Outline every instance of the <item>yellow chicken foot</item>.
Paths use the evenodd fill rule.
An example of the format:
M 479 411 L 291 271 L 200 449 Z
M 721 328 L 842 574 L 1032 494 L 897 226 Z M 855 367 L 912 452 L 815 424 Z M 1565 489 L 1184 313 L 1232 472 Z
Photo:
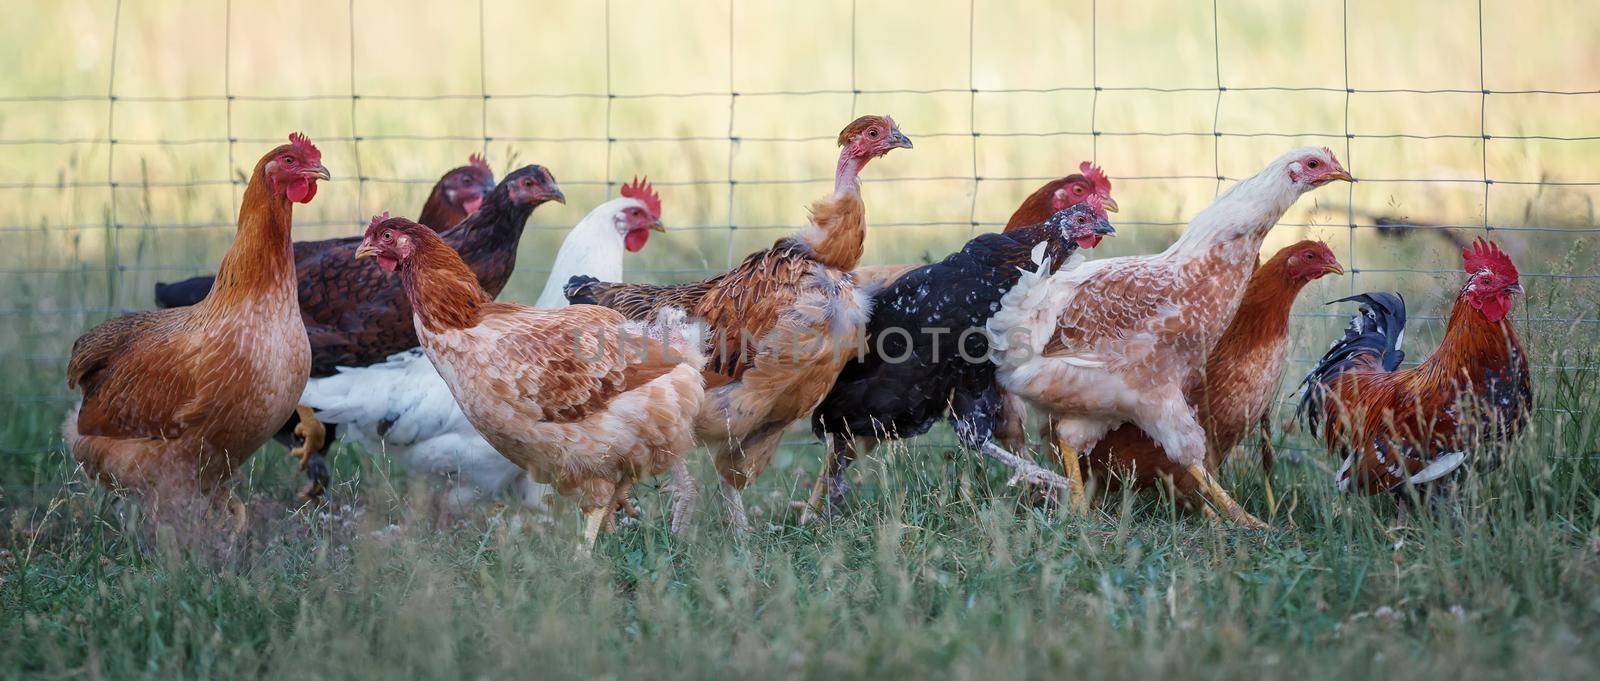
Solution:
M 299 406 L 296 411 L 300 421 L 294 428 L 294 435 L 301 441 L 298 446 L 290 450 L 290 455 L 299 459 L 301 472 L 307 475 L 308 483 L 299 493 L 299 498 L 306 502 L 322 497 L 326 480 L 321 471 L 312 471 L 311 458 L 322 451 L 326 443 L 326 429 L 316 418 L 313 410 L 305 406 Z
M 1220 485 L 1204 467 L 1199 465 L 1190 465 L 1185 468 L 1196 481 L 1203 496 L 1217 506 L 1223 516 L 1236 524 L 1253 529 L 1262 529 L 1269 527 L 1262 521 L 1243 509 Z
M 1070 494 L 1069 507 L 1074 514 L 1085 515 L 1089 512 L 1089 507 L 1085 492 L 1082 470 L 1080 464 L 1078 452 L 1058 436 L 1056 440 L 1060 460 L 1067 479 Z

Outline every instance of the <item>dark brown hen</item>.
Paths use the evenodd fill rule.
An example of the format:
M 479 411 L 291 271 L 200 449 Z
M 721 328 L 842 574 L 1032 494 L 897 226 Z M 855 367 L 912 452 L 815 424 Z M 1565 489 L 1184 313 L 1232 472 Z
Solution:
M 312 377 L 333 375 L 337 366 L 366 366 L 418 345 L 410 306 L 397 280 L 370 261 L 355 260 L 359 237 L 320 252 L 298 264 L 299 301 L 313 352 Z M 518 244 L 526 222 L 534 208 L 552 199 L 564 203 L 564 197 L 550 172 L 542 166 L 530 165 L 511 173 L 484 201 L 480 209 L 440 238 L 458 252 L 477 276 L 480 285 L 492 296 L 498 296 L 514 270 Z

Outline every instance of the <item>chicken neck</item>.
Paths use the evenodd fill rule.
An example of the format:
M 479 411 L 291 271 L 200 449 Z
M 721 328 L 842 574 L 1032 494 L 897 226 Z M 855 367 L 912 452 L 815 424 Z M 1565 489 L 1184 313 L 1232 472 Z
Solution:
M 247 186 L 241 203 L 235 239 L 220 263 L 214 285 L 203 303 L 210 309 L 225 309 L 252 299 L 271 296 L 274 301 L 297 307 L 295 268 L 291 231 L 292 207 L 288 197 L 271 191 L 262 165 L 258 165 Z

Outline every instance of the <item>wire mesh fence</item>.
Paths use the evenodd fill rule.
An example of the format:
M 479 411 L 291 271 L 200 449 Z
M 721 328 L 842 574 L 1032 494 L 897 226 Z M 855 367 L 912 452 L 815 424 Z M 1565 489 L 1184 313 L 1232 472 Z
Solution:
M 228 241 L 244 173 L 259 152 L 301 128 L 326 150 L 337 180 L 294 224 L 300 238 L 354 234 L 374 212 L 412 205 L 452 162 L 481 151 L 503 172 L 530 160 L 552 167 L 575 207 L 560 215 L 535 214 L 508 298 L 531 300 L 565 228 L 633 175 L 648 173 L 667 197 L 670 244 L 629 262 L 630 280 L 686 280 L 717 271 L 804 222 L 803 204 L 830 184 L 833 131 L 861 112 L 893 114 L 919 147 L 879 164 L 865 178 L 872 228 L 868 259 L 885 262 L 942 255 L 980 231 L 998 228 L 1026 192 L 1090 159 L 1107 168 L 1124 209 L 1111 255 L 1160 249 L 1209 199 L 1291 146 L 1330 146 L 1361 182 L 1315 198 L 1280 222 L 1280 232 L 1333 242 L 1349 275 L 1311 288 L 1297 310 L 1291 376 L 1315 358 L 1347 314 L 1316 305 L 1334 294 L 1385 287 L 1413 292 L 1420 349 L 1445 317 L 1459 272 L 1451 244 L 1479 232 L 1507 242 L 1535 293 L 1523 314 L 1543 371 L 1597 372 L 1590 356 L 1566 351 L 1600 333 L 1594 204 L 1600 179 L 1585 163 L 1600 131 L 1583 123 L 1600 97 L 1600 71 L 1575 39 L 1600 23 L 1590 8 L 1507 1 L 1422 3 L 1404 8 L 1353 0 L 1307 9 L 1298 3 L 1078 2 L 774 3 L 740 1 L 519 3 L 488 0 L 453 4 L 223 2 L 191 12 L 134 0 L 101 0 L 71 10 L 40 2 L 38 14 L 68 14 L 65 49 L 96 63 L 77 77 L 48 77 L 68 53 L 46 53 L 39 77 L 17 77 L 0 96 L 0 150 L 1 239 L 0 278 L 13 293 L 0 303 L 0 319 L 20 333 L 0 344 L 0 363 L 17 382 L 0 402 L 40 416 L 9 429 L 5 452 L 35 452 L 49 445 L 58 412 L 71 402 L 60 375 L 73 337 L 105 316 L 149 307 L 151 283 L 208 271 Z M 244 83 L 256 73 L 300 71 L 319 76 L 270 88 Z M 1438 62 L 1420 66 L 1390 53 L 1398 37 L 1422 44 L 1406 48 Z M 407 82 L 396 63 L 434 74 Z M 18 34 L 10 42 L 26 48 L 40 39 Z M 1502 66 L 1507 50 L 1519 53 L 1516 69 Z

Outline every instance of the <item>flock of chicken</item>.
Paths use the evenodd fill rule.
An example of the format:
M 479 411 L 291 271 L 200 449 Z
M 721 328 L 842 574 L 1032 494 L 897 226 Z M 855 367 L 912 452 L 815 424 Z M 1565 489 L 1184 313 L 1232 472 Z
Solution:
M 1143 485 L 1164 481 L 1203 509 L 1249 527 L 1262 525 L 1219 485 L 1212 474 L 1253 428 L 1269 435 L 1266 413 L 1285 360 L 1289 311 L 1302 286 L 1343 269 L 1325 244 L 1303 240 L 1259 262 L 1264 236 L 1301 195 L 1330 182 L 1354 180 L 1326 148 L 1293 149 L 1221 195 L 1163 253 L 1086 261 L 1080 253 L 1113 232 L 1111 183 L 1098 166 L 1049 182 L 1025 199 L 1001 233 L 979 235 L 946 259 L 926 265 L 860 267 L 867 222 L 858 176 L 871 161 L 912 144 L 889 117 L 862 116 L 842 130 L 834 192 L 811 205 L 809 226 L 708 280 L 676 285 L 621 284 L 624 252 L 639 251 L 662 225 L 662 198 L 640 180 L 589 212 L 566 237 L 536 307 L 496 300 L 514 269 L 521 232 L 537 206 L 566 200 L 549 170 L 533 164 L 499 181 L 478 156 L 440 179 L 416 221 L 379 214 L 361 237 L 292 242 L 292 204 L 310 202 L 329 175 L 314 144 L 298 133 L 257 162 L 242 201 L 236 238 L 213 276 L 156 287 L 161 309 L 111 318 L 75 342 L 66 380 L 83 395 L 62 426 L 67 445 L 86 471 L 107 486 L 137 492 L 155 506 L 194 504 L 231 511 L 241 529 L 247 515 L 228 485 L 248 456 L 275 435 L 295 448 L 315 496 L 327 480 L 326 449 L 338 435 L 395 454 L 414 471 L 445 478 L 451 505 L 511 490 L 525 505 L 540 506 L 548 489 L 575 499 L 584 514 L 585 547 L 621 513 L 636 514 L 629 489 L 642 479 L 670 472 L 671 527 L 681 529 L 697 497 L 684 457 L 700 443 L 710 449 L 733 526 L 747 527 L 741 492 L 768 467 L 786 429 L 807 416 L 828 453 L 801 520 L 831 511 L 845 500 L 847 465 L 881 441 L 915 437 L 947 419 L 966 448 L 992 459 L 1075 513 L 1088 510 L 1084 479 Z M 1393 292 L 1356 295 L 1360 314 L 1304 382 L 1302 413 L 1341 459 L 1340 488 L 1375 493 L 1440 480 L 1520 429 L 1531 403 L 1527 359 L 1509 318 L 1518 271 L 1498 246 L 1480 239 L 1464 253 L 1465 279 L 1440 348 L 1419 366 L 1401 369 L 1404 301 Z M 1059 455 L 1059 474 L 1028 457 L 1025 417 L 1030 407 L 1046 419 L 1044 435 Z

